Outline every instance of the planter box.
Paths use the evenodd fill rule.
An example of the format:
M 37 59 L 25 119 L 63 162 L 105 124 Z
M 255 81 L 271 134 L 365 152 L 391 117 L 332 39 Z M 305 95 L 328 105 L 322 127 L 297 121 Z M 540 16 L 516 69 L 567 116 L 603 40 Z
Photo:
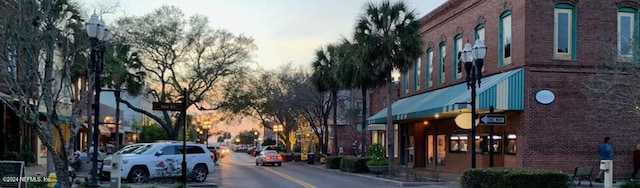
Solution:
M 368 167 L 370 172 L 372 172 L 376 174 L 383 174 L 388 172 L 388 166 L 366 166 Z

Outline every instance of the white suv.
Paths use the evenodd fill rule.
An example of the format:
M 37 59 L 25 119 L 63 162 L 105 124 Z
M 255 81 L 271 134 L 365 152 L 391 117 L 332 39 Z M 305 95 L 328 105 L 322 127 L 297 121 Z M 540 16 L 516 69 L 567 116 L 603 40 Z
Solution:
M 183 143 L 180 141 L 168 141 L 170 142 L 152 143 L 144 144 L 130 154 L 122 154 L 121 174 L 121 178 L 128 180 L 133 183 L 142 183 L 147 181 L 151 178 L 164 178 L 170 176 L 181 176 L 182 173 L 181 166 L 183 155 Z M 202 182 L 205 181 L 209 173 L 213 173 L 214 169 L 214 164 L 212 159 L 216 156 L 207 149 L 205 145 L 188 142 L 186 151 L 187 165 L 187 169 L 189 174 L 194 181 Z M 111 170 L 111 156 L 104 159 L 101 175 L 109 177 Z

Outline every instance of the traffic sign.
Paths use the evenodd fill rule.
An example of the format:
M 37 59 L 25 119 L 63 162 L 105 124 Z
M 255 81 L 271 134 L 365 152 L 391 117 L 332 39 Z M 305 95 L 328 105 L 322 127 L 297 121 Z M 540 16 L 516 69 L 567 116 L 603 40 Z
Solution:
M 504 114 L 484 114 L 480 116 L 480 120 L 483 124 L 500 125 L 505 125 L 506 123 L 506 115 Z
M 171 103 L 157 102 L 153 102 L 152 107 L 153 110 L 168 111 L 182 111 L 184 107 L 183 103 Z

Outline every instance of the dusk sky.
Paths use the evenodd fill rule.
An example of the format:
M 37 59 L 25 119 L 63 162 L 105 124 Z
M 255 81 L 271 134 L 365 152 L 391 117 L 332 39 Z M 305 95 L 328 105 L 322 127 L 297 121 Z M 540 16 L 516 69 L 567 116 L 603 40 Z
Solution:
M 225 29 L 236 34 L 242 34 L 253 37 L 258 48 L 254 55 L 254 62 L 259 66 L 269 70 L 288 63 L 309 68 L 313 59 L 314 51 L 323 45 L 338 42 L 341 37 L 347 37 L 351 36 L 357 18 L 363 11 L 366 0 L 123 0 L 119 1 L 107 0 L 79 0 L 89 10 L 88 14 L 92 13 L 94 8 L 101 4 L 112 5 L 118 2 L 120 6 L 115 14 L 104 16 L 105 21 L 110 24 L 119 17 L 126 15 L 140 16 L 146 14 L 163 5 L 174 5 L 180 8 L 187 17 L 197 13 L 209 17 L 213 28 Z M 405 0 L 405 3 L 416 11 L 420 18 L 446 1 L 447 0 Z M 237 132 L 257 126 L 253 123 L 241 123 L 241 125 L 230 128 L 230 132 Z
M 209 17 L 213 28 L 226 29 L 235 34 L 242 34 L 253 37 L 258 48 L 254 55 L 254 61 L 262 67 L 270 69 L 288 63 L 309 67 L 313 58 L 313 52 L 321 46 L 336 42 L 342 37 L 351 37 L 356 18 L 363 12 L 364 4 L 370 1 L 362 0 L 123 0 L 119 1 L 89 0 L 80 0 L 91 13 L 98 4 L 112 4 L 119 3 L 120 7 L 115 15 L 104 15 L 107 24 L 124 15 L 134 15 L 138 16 L 146 14 L 163 5 L 174 5 L 180 8 L 186 16 L 201 14 Z M 404 0 L 408 6 L 415 9 L 420 18 L 447 0 Z

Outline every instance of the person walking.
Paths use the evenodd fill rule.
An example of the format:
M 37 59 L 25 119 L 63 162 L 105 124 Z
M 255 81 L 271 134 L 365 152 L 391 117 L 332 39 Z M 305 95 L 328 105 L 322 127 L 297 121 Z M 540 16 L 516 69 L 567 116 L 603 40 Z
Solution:
M 634 170 L 631 176 L 630 181 L 634 181 L 636 175 L 640 169 L 640 144 L 638 144 L 637 143 L 636 148 L 633 152 L 633 162 Z
M 605 137 L 604 139 L 604 143 L 602 143 L 599 147 L 598 151 L 600 158 L 600 160 L 613 160 L 613 149 L 611 145 L 609 144 L 610 138 L 611 137 Z M 600 170 L 597 177 L 596 182 L 603 182 L 604 180 L 604 176 L 603 178 L 604 172 L 603 170 Z

